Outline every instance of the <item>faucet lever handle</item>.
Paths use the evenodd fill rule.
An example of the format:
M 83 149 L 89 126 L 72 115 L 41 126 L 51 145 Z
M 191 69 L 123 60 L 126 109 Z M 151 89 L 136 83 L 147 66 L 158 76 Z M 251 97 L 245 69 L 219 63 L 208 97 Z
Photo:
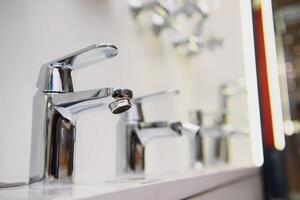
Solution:
M 137 104 L 138 104 L 148 101 L 152 101 L 157 100 L 163 97 L 172 96 L 178 95 L 179 94 L 179 90 L 175 89 L 169 89 L 171 90 L 167 90 L 163 91 L 150 94 L 135 98 L 134 98 L 133 102 Z
M 118 51 L 117 47 L 113 45 L 103 44 L 95 44 L 74 52 L 63 57 L 50 62 L 44 65 L 52 67 L 51 66 L 55 65 L 60 64 L 63 66 L 61 67 L 67 67 L 76 70 L 81 68 L 98 62 L 105 59 L 111 58 L 117 55 Z
M 145 121 L 143 112 L 143 108 L 142 104 L 143 102 L 156 100 L 162 97 L 167 96 L 175 95 L 179 94 L 179 90 L 171 89 L 169 90 L 167 90 L 155 93 L 150 94 L 143 96 L 138 97 L 133 99 L 132 102 L 133 103 L 130 111 L 125 113 L 125 119 L 129 121 L 134 121 L 143 122 Z
M 59 59 L 50 62 L 42 66 L 38 80 L 37 85 L 38 89 L 42 91 L 53 92 L 74 92 L 74 86 L 72 76 L 72 71 L 85 67 L 98 62 L 105 59 L 111 58 L 117 55 L 118 51 L 117 47 L 113 45 L 101 44 L 94 44 L 78 51 L 72 53 Z

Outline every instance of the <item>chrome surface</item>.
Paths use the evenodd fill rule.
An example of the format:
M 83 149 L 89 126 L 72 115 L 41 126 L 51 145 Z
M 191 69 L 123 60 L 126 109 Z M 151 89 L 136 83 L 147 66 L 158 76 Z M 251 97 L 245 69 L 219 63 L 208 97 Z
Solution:
M 127 111 L 131 106 L 132 91 L 128 89 L 116 88 L 106 88 L 83 91 L 74 91 L 74 86 L 72 78 L 72 71 L 92 64 L 104 59 L 114 57 L 117 53 L 117 47 L 110 45 L 93 45 L 47 64 L 42 67 L 37 86 L 38 90 L 33 100 L 33 114 L 32 135 L 31 148 L 30 171 L 30 178 L 29 183 L 40 181 L 48 182 L 57 180 L 70 182 L 74 182 L 74 159 L 76 135 L 76 122 L 79 116 L 85 112 L 94 110 L 97 108 L 109 108 L 114 115 Z
M 199 132 L 196 136 L 194 141 L 195 145 L 194 144 L 195 150 L 195 155 L 196 161 L 202 163 L 203 165 L 205 161 L 204 158 L 204 145 L 203 134 L 200 134 L 204 131 L 199 130 Z M 202 128 L 203 126 L 203 115 L 202 111 L 198 110 L 194 110 L 196 111 L 191 111 L 189 114 L 190 120 L 193 124 L 197 125 Z
M 192 122 L 200 126 L 200 134 L 198 134 L 197 145 L 196 143 L 197 153 L 197 157 L 199 161 L 203 162 L 204 165 L 207 165 L 219 163 L 229 163 L 229 138 L 234 135 L 237 134 L 248 136 L 248 134 L 244 132 L 244 130 L 232 127 L 228 121 L 229 108 L 228 110 L 228 102 L 231 97 L 241 94 L 246 93 L 245 85 L 243 81 L 238 81 L 236 82 L 232 82 L 226 83 L 221 85 L 219 89 L 219 105 L 220 107 L 218 112 L 213 115 L 214 121 L 212 125 L 208 127 L 203 124 L 203 115 L 202 111 L 198 110 L 194 111 L 190 113 L 190 117 Z M 212 156 L 212 158 L 205 158 L 203 150 L 203 137 L 207 136 L 210 141 L 210 146 L 204 148 L 209 151 L 208 155 Z
M 74 88 L 72 75 L 72 71 L 91 65 L 105 59 L 111 58 L 117 55 L 118 51 L 117 47 L 113 45 L 99 44 L 95 44 L 75 52 L 56 60 L 50 62 L 43 65 L 40 72 L 37 84 L 37 86 L 40 91 L 51 92 L 73 92 Z
M 220 86 L 219 91 L 219 99 L 220 109 L 216 119 L 214 128 L 208 128 L 207 131 L 211 133 L 216 131 L 220 134 L 215 138 L 214 145 L 214 153 L 216 161 L 219 161 L 224 163 L 228 163 L 230 155 L 229 154 L 229 138 L 236 134 L 241 134 L 247 136 L 248 134 L 236 128 L 232 127 L 228 120 L 229 109 L 228 108 L 228 104 L 231 97 L 241 94 L 246 93 L 246 89 L 245 84 L 243 80 L 235 81 L 225 83 Z
M 235 81 L 229 82 L 222 84 L 219 88 L 219 95 L 220 113 L 220 117 L 217 123 L 220 124 L 227 124 L 228 122 L 228 118 L 227 120 L 228 114 L 228 102 L 231 97 L 234 96 L 241 94 L 246 93 L 246 87 L 243 79 L 238 81 Z
M 227 133 L 225 129 L 223 129 L 223 122 L 217 121 L 211 126 L 207 127 L 204 125 L 202 123 L 203 114 L 199 115 L 203 111 L 197 110 L 190 112 L 191 121 L 197 124 L 201 127 L 199 131 L 201 133 L 197 135 L 195 140 L 196 156 L 196 160 L 206 166 L 213 165 L 219 163 L 227 163 L 229 158 L 228 151 L 228 136 L 232 133 Z M 196 122 L 198 119 L 194 116 L 201 117 L 201 121 Z M 209 141 L 204 143 L 204 140 Z M 218 114 L 218 120 L 220 118 Z M 208 145 L 209 146 L 205 146 L 205 144 Z
M 179 90 L 168 90 L 152 94 L 139 97 L 132 99 L 132 109 L 122 114 L 118 125 L 117 146 L 117 174 L 140 172 L 144 172 L 145 160 L 145 145 L 151 140 L 156 138 L 167 137 L 175 137 L 184 134 L 196 136 L 199 132 L 199 127 L 190 123 L 172 122 L 164 121 L 146 122 L 143 112 L 143 106 L 142 106 L 144 102 L 158 100 L 164 97 L 173 96 L 179 94 Z
M 168 1 L 152 0 L 145 2 L 142 0 L 129 0 L 129 6 L 133 16 L 136 20 L 143 12 L 147 12 L 151 14 L 151 18 L 152 28 L 153 32 L 157 35 L 161 34 L 164 30 L 171 30 L 172 34 L 169 38 L 171 38 L 171 43 L 173 47 L 185 55 L 191 55 L 198 54 L 203 49 L 214 49 L 214 48 L 222 45 L 223 41 L 220 39 L 206 33 L 204 25 L 210 15 L 210 11 L 206 2 L 197 0 L 186 0 L 180 1 L 172 0 Z

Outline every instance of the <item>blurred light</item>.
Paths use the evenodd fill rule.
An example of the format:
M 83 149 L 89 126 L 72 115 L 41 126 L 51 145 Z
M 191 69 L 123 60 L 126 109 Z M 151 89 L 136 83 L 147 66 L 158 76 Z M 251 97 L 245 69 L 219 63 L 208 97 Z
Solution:
M 285 134 L 289 136 L 293 135 L 295 131 L 295 129 L 293 121 L 289 120 L 286 120 L 284 123 Z
M 243 51 L 245 70 L 246 85 L 248 94 L 247 96 L 248 108 L 249 121 L 251 144 L 252 158 L 255 166 L 260 166 L 264 163 L 263 152 L 261 126 L 259 104 L 258 90 L 257 79 L 256 64 L 255 53 L 253 32 L 252 9 L 251 1 L 240 1 L 240 6 L 241 26 L 243 45 Z
M 293 120 L 294 130 L 294 134 L 299 134 L 300 132 L 300 122 L 296 120 L 294 122 Z
M 263 27 L 265 43 L 266 51 L 266 58 L 268 75 L 269 87 L 272 115 L 272 121 L 274 133 L 274 145 L 277 150 L 284 150 L 285 144 L 283 118 L 280 90 L 279 75 L 277 62 L 276 47 L 275 36 L 274 25 L 273 20 L 272 5 L 271 1 L 267 0 L 261 0 L 261 7 L 263 23 Z

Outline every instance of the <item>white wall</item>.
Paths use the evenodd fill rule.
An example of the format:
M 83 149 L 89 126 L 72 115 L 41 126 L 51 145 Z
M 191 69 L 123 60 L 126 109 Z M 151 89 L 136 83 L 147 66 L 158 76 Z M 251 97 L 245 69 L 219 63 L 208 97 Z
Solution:
M 119 55 L 115 58 L 76 72 L 76 87 L 80 90 L 111 86 L 118 86 L 130 88 L 134 91 L 135 96 L 171 88 L 179 88 L 182 94 L 178 97 L 145 105 L 148 120 L 159 119 L 188 119 L 187 111 L 191 109 L 200 108 L 208 112 L 217 110 L 217 87 L 222 82 L 243 77 L 243 58 L 239 4 L 239 0 L 220 1 L 220 8 L 214 13 L 209 21 L 208 27 L 210 31 L 226 39 L 223 47 L 213 52 L 209 51 L 191 59 L 185 59 L 179 56 L 164 42 L 156 39 L 148 34 L 142 34 L 143 30 L 139 29 L 131 18 L 126 0 L 29 0 L 25 1 L 11 0 L 1 0 L 0 5 L 0 58 L 1 62 L 0 71 L 0 108 L 1 112 L 0 123 L 0 181 L 13 177 L 28 179 L 31 129 L 32 98 L 36 90 L 35 85 L 39 70 L 41 65 L 49 61 L 94 43 L 100 42 L 116 44 L 119 48 Z M 76 173 L 93 173 L 109 175 L 114 175 L 115 155 L 115 130 L 118 117 L 108 112 L 97 112 L 82 116 L 78 122 L 76 158 Z

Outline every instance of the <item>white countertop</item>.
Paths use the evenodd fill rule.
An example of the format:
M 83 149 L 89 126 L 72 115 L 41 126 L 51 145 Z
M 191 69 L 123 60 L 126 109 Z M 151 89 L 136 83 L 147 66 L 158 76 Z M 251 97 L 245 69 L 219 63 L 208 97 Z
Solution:
M 116 180 L 102 181 L 80 181 L 73 184 L 58 184 L 44 185 L 39 183 L 28 186 L 15 187 L 11 188 L 0 189 L 0 199 L 7 200 L 16 199 L 29 200 L 33 200 L 37 199 L 42 200 L 54 199 L 58 200 L 81 199 L 103 199 L 107 200 L 114 199 L 152 199 L 179 199 L 186 198 L 193 195 L 204 193 L 227 184 L 255 176 L 259 174 L 259 168 L 251 167 L 243 168 L 223 167 L 221 168 L 206 169 L 200 170 L 195 170 L 179 174 L 162 177 L 138 177 L 124 178 Z

